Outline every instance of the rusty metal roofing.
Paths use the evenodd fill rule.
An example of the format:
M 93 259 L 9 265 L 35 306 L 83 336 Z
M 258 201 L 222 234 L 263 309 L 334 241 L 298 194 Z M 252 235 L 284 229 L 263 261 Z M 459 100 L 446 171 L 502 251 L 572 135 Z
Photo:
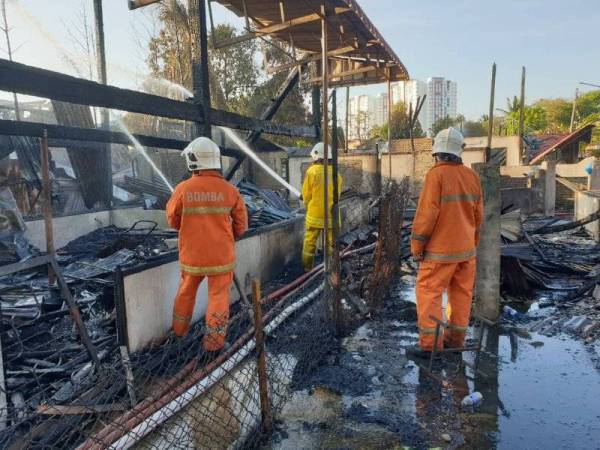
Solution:
M 545 159 L 551 153 L 575 142 L 581 141 L 585 141 L 589 142 L 594 125 L 591 124 L 574 131 L 574 132 L 566 135 L 559 138 L 549 146 L 546 146 L 544 150 L 538 153 L 529 163 L 529 164 L 533 165 L 538 163 Z M 551 135 L 554 137 L 558 135 Z M 553 139 L 549 139 L 550 142 Z
M 321 53 L 321 9 L 324 3 L 328 26 L 328 53 L 330 57 L 330 86 L 371 84 L 385 82 L 389 76 L 392 82 L 409 79 L 408 71 L 399 58 L 385 40 L 355 0 L 215 0 L 219 3 L 241 17 L 247 17 L 253 26 L 251 33 L 256 36 L 269 36 L 294 48 L 305 55 L 297 59 L 313 63 L 313 83 L 320 84 L 320 61 L 318 57 Z

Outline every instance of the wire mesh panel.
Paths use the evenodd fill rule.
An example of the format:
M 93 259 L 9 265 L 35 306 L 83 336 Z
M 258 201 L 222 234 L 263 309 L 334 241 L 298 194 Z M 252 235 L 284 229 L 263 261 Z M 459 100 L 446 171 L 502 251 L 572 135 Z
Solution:
M 379 214 L 378 239 L 374 257 L 374 267 L 369 278 L 368 303 L 371 308 L 377 308 L 388 294 L 391 284 L 398 272 L 400 266 L 402 238 L 402 231 L 404 214 L 409 196 L 410 183 L 408 178 L 404 178 L 399 185 L 393 181 L 388 184 L 386 191 L 381 198 Z

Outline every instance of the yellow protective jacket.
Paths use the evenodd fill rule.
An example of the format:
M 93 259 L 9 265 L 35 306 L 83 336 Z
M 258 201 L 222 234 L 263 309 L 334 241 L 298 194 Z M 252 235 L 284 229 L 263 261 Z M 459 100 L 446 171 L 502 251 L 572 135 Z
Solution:
M 411 251 L 414 256 L 423 255 L 424 260 L 445 263 L 455 263 L 469 260 L 475 257 L 479 238 L 479 231 L 483 218 L 483 202 L 482 191 L 479 177 L 474 171 L 460 163 L 440 162 L 435 165 L 427 174 L 414 219 L 411 243 Z
M 310 166 L 306 172 L 303 184 L 302 191 L 303 200 L 307 210 L 305 222 L 306 227 L 320 228 L 324 228 L 324 165 L 321 163 L 315 163 Z M 329 218 L 328 227 L 332 228 L 331 212 L 333 201 L 333 181 L 332 166 L 328 165 L 328 200 Z M 338 173 L 338 201 L 342 188 L 342 177 Z

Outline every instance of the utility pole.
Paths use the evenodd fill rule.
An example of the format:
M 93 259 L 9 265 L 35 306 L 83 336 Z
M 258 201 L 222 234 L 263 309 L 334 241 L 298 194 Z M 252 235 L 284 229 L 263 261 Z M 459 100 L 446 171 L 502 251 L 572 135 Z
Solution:
M 204 0 L 189 0 L 188 6 L 191 22 L 191 27 L 193 40 L 192 45 L 192 79 L 194 98 L 194 103 L 198 104 L 201 108 L 203 113 L 203 123 L 196 123 L 193 138 L 200 136 L 212 137 L 211 122 L 211 98 L 209 81 L 207 21 L 205 2 Z
M 576 105 L 578 98 L 579 93 L 579 89 L 577 88 L 576 87 L 573 103 L 571 116 L 569 133 L 573 133 L 574 129 L 575 119 L 576 109 Z
M 485 162 L 487 163 L 491 158 L 491 154 L 493 131 L 494 111 L 495 91 L 496 69 L 496 64 L 494 61 L 492 68 L 492 72 L 490 92 L 489 118 L 488 123 L 488 135 L 487 144 L 485 152 Z
M 525 90 L 526 70 L 525 66 L 522 67 L 521 88 L 520 104 L 519 125 L 519 163 L 522 164 L 524 155 L 524 121 L 525 99 Z
M 4 26 L 2 30 L 5 34 L 7 49 L 8 56 L 10 61 L 13 61 L 13 56 L 10 38 L 10 30 L 8 24 L 6 9 L 6 0 L 2 0 L 1 5 L 2 9 L 3 21 Z M 13 96 L 15 111 L 16 120 L 19 121 L 20 119 L 20 115 L 18 99 L 17 94 L 13 91 Z
M 102 0 L 93 0 L 94 9 L 96 44 L 96 58 L 98 82 L 105 85 L 107 84 L 107 75 L 104 32 L 103 15 L 103 9 Z M 105 162 L 105 203 L 108 208 L 112 208 L 112 165 L 111 144 L 104 144 Z M 106 108 L 101 108 L 101 128 L 105 130 L 109 130 L 109 112 Z

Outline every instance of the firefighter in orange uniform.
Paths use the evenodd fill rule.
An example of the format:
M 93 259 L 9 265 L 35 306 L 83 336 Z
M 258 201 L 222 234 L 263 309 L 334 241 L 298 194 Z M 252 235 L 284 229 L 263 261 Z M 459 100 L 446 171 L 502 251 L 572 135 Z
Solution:
M 247 211 L 242 197 L 238 190 L 224 179 L 221 172 L 220 149 L 210 138 L 200 137 L 191 142 L 183 152 L 189 170 L 193 172 L 192 177 L 178 185 L 167 205 L 167 218 L 170 225 L 179 231 L 179 260 L 181 272 L 181 279 L 175 302 L 173 314 L 173 330 L 177 336 L 184 336 L 189 330 L 196 299 L 197 290 L 204 277 L 208 278 L 208 303 L 205 319 L 206 327 L 203 343 L 204 349 L 210 353 L 224 348 L 229 317 L 229 296 L 235 264 L 235 240 L 241 237 L 248 228 Z
M 433 153 L 436 163 L 426 176 L 413 224 L 411 240 L 411 250 L 414 260 L 420 262 L 416 289 L 419 337 L 419 345 L 409 350 L 409 354 L 418 357 L 428 357 L 433 347 L 436 323 L 430 316 L 442 320 L 442 294 L 445 289 L 448 296 L 447 316 L 449 324 L 453 326 L 439 336 L 437 349 L 464 347 L 465 334 L 469 323 L 476 270 L 476 249 L 479 239 L 479 230 L 483 216 L 483 199 L 479 177 L 472 169 L 463 166 L 461 156 L 464 146 L 463 135 L 452 127 L 438 133 L 434 140 Z

